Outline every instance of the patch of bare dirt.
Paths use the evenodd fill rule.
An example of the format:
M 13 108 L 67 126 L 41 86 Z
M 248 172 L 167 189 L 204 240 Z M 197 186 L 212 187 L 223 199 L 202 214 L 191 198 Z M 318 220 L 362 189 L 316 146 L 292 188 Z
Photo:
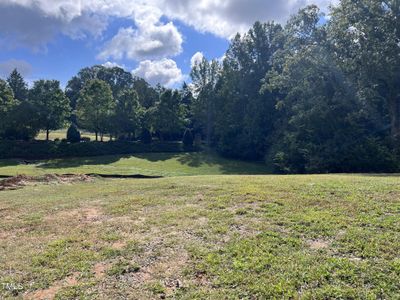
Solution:
M 330 244 L 330 242 L 329 241 L 319 240 L 311 240 L 307 242 L 307 243 L 310 248 L 311 249 L 316 250 L 320 250 L 324 249 L 329 248 Z
M 46 289 L 40 290 L 26 294 L 25 294 L 23 298 L 29 300 L 45 300 L 54 299 L 56 295 L 62 288 L 74 286 L 78 284 L 78 279 L 79 273 L 75 273 L 60 281 L 58 281 L 48 288 Z
M 104 263 L 98 263 L 94 265 L 93 272 L 96 279 L 100 279 L 104 277 L 106 275 L 106 271 L 107 271 L 109 267 L 110 266 Z
M 126 246 L 126 242 L 119 241 L 114 243 L 113 243 L 111 247 L 113 248 L 111 249 L 117 250 L 121 250 Z
M 148 265 L 140 269 L 138 272 L 129 274 L 129 281 L 135 285 L 139 285 L 142 286 L 146 284 L 155 280 L 163 282 L 166 292 L 166 296 L 170 296 L 173 295 L 175 290 L 179 289 L 184 287 L 182 271 L 189 260 L 189 256 L 185 250 L 181 249 L 179 251 L 175 251 L 167 256 L 160 259 L 156 259 Z
M 26 186 L 32 185 L 43 184 L 69 184 L 77 182 L 89 182 L 94 180 L 94 177 L 89 176 L 85 175 L 63 175 L 51 174 L 47 174 L 42 176 L 34 176 L 20 175 L 5 179 L 0 181 L 0 191 L 10 190 L 14 190 L 22 188 Z
M 88 207 L 84 208 L 64 210 L 57 212 L 45 217 L 45 221 L 54 222 L 63 222 L 68 219 L 71 223 L 71 220 L 76 220 L 80 223 L 84 223 L 85 224 L 90 223 L 94 223 L 104 221 L 105 217 L 101 209 L 96 207 Z
M 95 207 L 92 207 L 88 208 L 81 210 L 81 215 L 82 213 L 83 217 L 81 220 L 81 221 L 88 222 L 93 222 L 100 221 L 102 218 L 103 214 L 100 209 L 99 209 Z

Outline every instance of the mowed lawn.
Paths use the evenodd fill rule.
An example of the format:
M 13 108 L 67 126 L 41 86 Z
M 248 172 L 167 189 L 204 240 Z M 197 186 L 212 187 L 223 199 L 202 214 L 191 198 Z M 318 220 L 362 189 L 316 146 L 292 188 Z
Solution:
M 56 139 L 63 140 L 61 139 L 66 139 L 67 133 L 67 129 L 62 129 L 60 130 L 50 131 L 49 135 L 49 139 L 53 141 Z M 90 132 L 81 131 L 81 136 L 82 138 L 86 137 L 91 139 L 91 141 L 95 141 L 95 134 Z M 36 138 L 38 140 L 46 140 L 46 132 L 41 130 Z M 104 135 L 103 137 L 103 141 L 109 141 L 110 139 L 108 135 Z M 100 134 L 98 137 L 99 141 L 100 139 Z
M 262 163 L 247 162 L 231 160 L 223 158 L 216 154 L 211 152 L 199 152 L 195 153 L 153 153 L 126 155 L 102 156 L 97 157 L 75 158 L 58 159 L 37 161 L 11 160 L 0 160 L 0 175 L 7 176 L 12 176 L 20 174 L 31 175 L 40 175 L 52 173 L 63 174 L 71 173 L 76 174 L 89 173 L 106 174 L 133 175 L 137 174 L 155 176 L 173 176 L 239 174 L 257 175 L 270 173 L 270 168 Z
M 96 179 L 92 182 L 68 184 L 38 184 L 17 190 L 0 192 L 0 298 L 41 299 L 296 299 L 400 299 L 400 176 L 332 175 L 310 176 L 242 176 L 198 176 L 140 180 L 128 179 Z

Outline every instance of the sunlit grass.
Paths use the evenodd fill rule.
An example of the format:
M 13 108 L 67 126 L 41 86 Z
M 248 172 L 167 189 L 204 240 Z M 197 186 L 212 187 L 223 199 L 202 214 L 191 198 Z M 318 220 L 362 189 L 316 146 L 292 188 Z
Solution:
M 0 280 L 22 290 L 0 289 L 0 299 L 15 296 L 35 297 L 52 294 L 56 299 L 115 299 L 119 297 L 149 299 L 161 298 L 182 299 L 394 299 L 400 298 L 400 177 L 394 176 L 332 175 L 310 176 L 205 176 L 177 177 L 149 180 L 105 180 L 69 185 L 40 184 L 13 191 L 0 192 Z

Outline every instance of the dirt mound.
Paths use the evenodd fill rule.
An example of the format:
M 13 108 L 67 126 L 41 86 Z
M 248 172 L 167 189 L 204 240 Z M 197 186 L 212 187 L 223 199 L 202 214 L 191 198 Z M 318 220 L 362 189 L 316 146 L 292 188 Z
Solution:
M 51 174 L 47 174 L 42 176 L 34 176 L 20 175 L 8 178 L 0 181 L 0 191 L 8 190 L 12 190 L 19 189 L 25 186 L 39 184 L 67 184 L 77 182 L 86 182 L 94 180 L 92 176 L 84 175 L 77 175 L 69 174 L 65 175 Z

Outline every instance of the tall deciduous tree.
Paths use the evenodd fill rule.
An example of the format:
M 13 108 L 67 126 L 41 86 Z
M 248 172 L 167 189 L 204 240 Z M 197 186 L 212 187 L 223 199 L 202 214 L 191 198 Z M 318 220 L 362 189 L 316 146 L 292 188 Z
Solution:
M 71 110 L 68 99 L 60 87 L 60 82 L 55 80 L 40 80 L 35 82 L 29 93 L 29 99 L 34 107 L 38 124 L 41 129 L 46 131 L 46 140 L 49 140 L 49 131 L 54 130 L 61 129 L 65 124 L 66 119 L 69 117 Z
M 82 88 L 77 105 L 77 111 L 78 123 L 81 128 L 94 132 L 96 136 L 96 141 L 98 141 L 98 136 L 99 132 L 103 137 L 103 134 L 110 130 L 111 121 L 115 108 L 115 104 L 110 86 L 105 82 L 98 79 L 90 80 L 90 81 Z
M 220 64 L 215 60 L 210 62 L 204 57 L 200 62 L 196 63 L 191 72 L 191 77 L 193 81 L 193 87 L 195 96 L 192 102 L 192 107 L 193 119 L 195 130 L 203 133 L 206 137 L 207 144 L 211 144 L 211 139 L 214 126 L 215 114 L 215 90 L 219 75 L 220 69 Z
M 139 102 L 138 96 L 135 90 L 131 89 L 121 92 L 116 106 L 115 115 L 114 119 L 115 119 L 116 128 L 118 132 L 124 134 L 128 134 L 130 139 L 134 137 L 136 130 L 140 129 L 141 119 L 144 111 Z
M 184 125 L 184 112 L 183 108 L 180 103 L 180 96 L 178 91 L 167 90 L 161 94 L 160 99 L 156 104 L 155 107 L 150 110 L 150 112 L 153 128 L 159 135 L 160 139 L 162 140 L 167 137 L 177 137 L 182 136 Z
M 386 100 L 386 108 L 389 113 L 392 139 L 399 141 L 400 137 L 400 24 L 400 0 L 386 0 L 382 1 L 370 0 L 342 0 L 338 6 L 333 8 L 329 25 L 329 36 L 332 41 L 333 49 L 342 65 L 342 69 L 357 83 L 360 95 L 363 99 L 368 101 L 373 105 L 382 99 Z

